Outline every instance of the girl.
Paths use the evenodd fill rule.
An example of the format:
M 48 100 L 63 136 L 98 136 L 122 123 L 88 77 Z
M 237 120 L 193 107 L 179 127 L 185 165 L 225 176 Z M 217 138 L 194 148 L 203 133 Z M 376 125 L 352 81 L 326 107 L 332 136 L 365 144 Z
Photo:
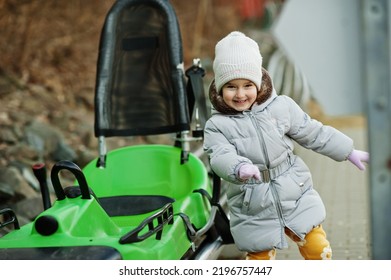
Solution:
M 262 57 L 257 43 L 240 32 L 236 31 L 229 34 L 216 44 L 213 68 L 215 77 L 209 89 L 209 97 L 213 106 L 212 115 L 205 125 L 204 149 L 209 155 L 211 167 L 216 174 L 229 183 L 227 193 L 230 212 L 230 226 L 235 242 L 239 249 L 247 252 L 247 259 L 275 259 L 276 249 L 287 248 L 286 235 L 296 242 L 302 256 L 306 259 L 332 259 L 332 254 L 330 244 L 322 227 L 326 212 L 321 198 L 313 186 L 310 171 L 302 159 L 293 153 L 294 146 L 293 140 L 304 147 L 339 161 L 349 160 L 361 170 L 366 169 L 362 162 L 369 162 L 369 153 L 354 149 L 352 139 L 335 129 L 309 117 L 289 96 L 277 95 L 273 87 L 272 81 L 266 70 L 262 68 Z

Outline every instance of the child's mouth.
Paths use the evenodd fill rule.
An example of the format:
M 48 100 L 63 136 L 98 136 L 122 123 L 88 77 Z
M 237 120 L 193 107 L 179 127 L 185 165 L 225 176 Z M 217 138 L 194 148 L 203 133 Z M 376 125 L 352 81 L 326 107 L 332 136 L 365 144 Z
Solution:
M 237 100 L 234 102 L 239 103 L 241 104 L 246 102 L 248 100 Z

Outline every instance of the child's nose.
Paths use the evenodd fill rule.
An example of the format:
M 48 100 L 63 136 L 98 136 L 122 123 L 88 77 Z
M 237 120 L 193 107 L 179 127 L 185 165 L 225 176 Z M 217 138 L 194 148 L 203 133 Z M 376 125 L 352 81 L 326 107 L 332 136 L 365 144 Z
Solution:
M 244 96 L 245 95 L 244 90 L 243 88 L 238 88 L 237 91 L 236 95 L 239 97 Z

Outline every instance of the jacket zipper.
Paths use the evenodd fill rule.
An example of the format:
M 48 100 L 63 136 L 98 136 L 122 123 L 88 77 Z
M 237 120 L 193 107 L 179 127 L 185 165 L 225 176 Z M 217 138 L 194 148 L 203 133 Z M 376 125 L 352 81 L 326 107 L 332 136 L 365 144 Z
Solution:
M 263 134 L 257 123 L 257 121 L 252 111 L 245 111 L 244 113 L 249 116 L 250 119 L 256 131 L 259 140 L 265 156 L 266 162 L 266 166 L 269 170 L 270 166 L 270 160 L 268 156 L 266 144 L 265 143 Z M 272 193 L 274 199 L 276 203 L 276 209 L 279 220 L 282 227 L 285 227 L 285 221 L 282 214 L 282 207 L 280 201 L 279 196 L 275 188 L 272 180 L 270 180 L 270 186 Z M 281 240 L 284 240 L 283 236 L 285 232 L 281 232 Z

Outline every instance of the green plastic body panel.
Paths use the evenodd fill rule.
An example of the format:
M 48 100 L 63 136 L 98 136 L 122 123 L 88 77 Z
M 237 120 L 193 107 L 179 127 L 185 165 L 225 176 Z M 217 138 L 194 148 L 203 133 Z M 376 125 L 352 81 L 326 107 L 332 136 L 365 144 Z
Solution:
M 89 163 L 83 170 L 89 186 L 97 196 L 89 199 L 84 199 L 80 196 L 75 198 L 67 198 L 55 201 L 51 207 L 43 212 L 32 222 L 23 226 L 18 230 L 14 230 L 0 238 L 0 248 L 25 248 L 33 248 L 95 246 L 103 246 L 113 248 L 119 252 L 122 259 L 148 260 L 181 259 L 191 247 L 191 241 L 187 234 L 187 229 L 179 213 L 183 213 L 188 216 L 192 224 L 198 229 L 202 227 L 207 223 L 210 213 L 210 204 L 200 193 L 194 191 L 200 189 L 204 189 L 211 193 L 210 180 L 206 169 L 201 160 L 190 153 L 188 163 L 180 164 L 180 149 L 175 147 L 162 145 L 142 145 L 126 147 L 111 151 L 107 155 L 107 168 L 96 168 L 96 161 Z M 98 199 L 126 196 L 129 201 L 129 207 L 132 208 L 132 196 L 163 196 L 172 198 L 173 222 L 163 227 L 161 239 L 157 240 L 155 234 L 142 241 L 128 244 L 120 244 L 119 239 L 127 233 L 136 228 L 143 220 L 160 210 L 134 215 L 128 215 L 110 216 L 100 203 Z M 35 225 L 37 219 L 43 216 L 52 216 L 58 223 L 58 229 L 52 234 L 45 236 L 37 232 Z

